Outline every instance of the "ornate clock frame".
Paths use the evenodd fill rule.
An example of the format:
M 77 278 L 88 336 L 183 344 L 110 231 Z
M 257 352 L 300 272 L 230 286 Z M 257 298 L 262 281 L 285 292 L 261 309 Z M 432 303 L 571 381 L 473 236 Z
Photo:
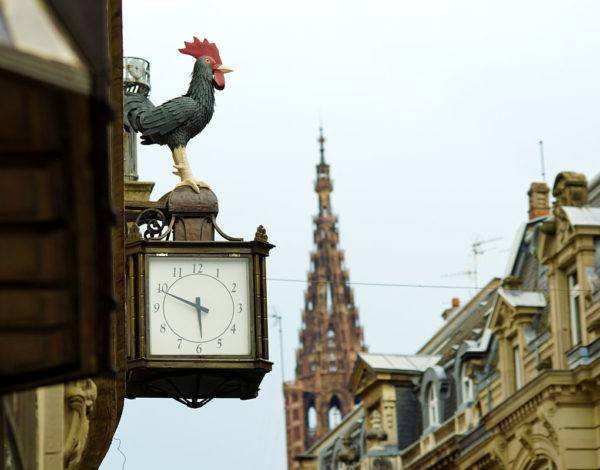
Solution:
M 196 409 L 214 398 L 255 398 L 264 375 L 271 370 L 272 364 L 268 359 L 268 329 L 266 279 L 266 258 L 274 245 L 268 243 L 265 231 L 260 225 L 253 241 L 246 241 L 226 235 L 216 224 L 218 205 L 213 192 L 204 187 L 198 195 L 187 188 L 178 188 L 156 202 L 129 201 L 126 205 L 128 235 L 126 244 L 127 296 L 126 306 L 127 322 L 127 360 L 126 398 L 151 397 L 169 397 Z M 151 356 L 147 347 L 148 331 L 146 291 L 147 258 L 157 254 L 179 256 L 217 256 L 229 257 L 250 256 L 251 321 L 250 326 L 250 356 Z M 214 241 L 215 229 L 227 241 Z M 138 230 L 145 227 L 143 235 Z

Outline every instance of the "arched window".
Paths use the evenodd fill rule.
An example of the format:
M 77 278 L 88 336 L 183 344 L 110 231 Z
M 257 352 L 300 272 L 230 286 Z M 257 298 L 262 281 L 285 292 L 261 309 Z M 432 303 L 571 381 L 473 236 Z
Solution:
M 328 331 L 327 332 L 327 346 L 330 348 L 335 348 L 336 344 L 335 337 L 335 331 L 330 327 Z
M 307 412 L 307 420 L 308 430 L 311 435 L 312 435 L 316 432 L 317 424 L 317 413 L 315 408 L 314 405 L 311 405 Z
M 341 423 L 342 418 L 341 405 L 337 396 L 333 396 L 330 402 L 330 407 L 328 413 L 328 423 L 329 429 L 333 429 Z
M 467 363 L 463 363 L 461 366 L 460 376 L 461 392 L 462 403 L 472 402 L 474 398 L 474 389 L 473 382 L 467 374 Z
M 427 400 L 427 410 L 428 422 L 429 426 L 439 425 L 439 402 L 437 394 L 435 389 L 435 385 L 432 381 L 428 386 L 426 394 Z

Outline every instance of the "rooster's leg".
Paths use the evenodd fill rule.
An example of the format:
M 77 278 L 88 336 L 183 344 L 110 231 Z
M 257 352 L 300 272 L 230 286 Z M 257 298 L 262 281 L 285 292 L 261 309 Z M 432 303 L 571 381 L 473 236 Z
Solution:
M 180 146 L 173 149 L 172 154 L 174 162 L 174 167 L 176 170 L 172 173 L 181 177 L 181 182 L 176 185 L 176 187 L 185 186 L 190 186 L 195 192 L 199 192 L 199 187 L 211 188 L 205 183 L 195 179 L 189 164 L 186 152 L 186 148 L 184 146 Z

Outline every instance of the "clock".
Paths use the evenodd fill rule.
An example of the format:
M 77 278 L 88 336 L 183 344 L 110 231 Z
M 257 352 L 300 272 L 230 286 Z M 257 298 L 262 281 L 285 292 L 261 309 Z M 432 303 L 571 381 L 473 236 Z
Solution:
M 256 396 L 263 377 L 272 367 L 268 354 L 268 326 L 266 284 L 266 258 L 273 246 L 264 240 L 242 241 L 174 241 L 133 239 L 126 244 L 127 290 L 128 294 L 126 330 L 127 372 L 126 396 L 130 398 L 147 397 L 170 397 L 194 407 L 200 406 L 206 400 L 214 398 L 252 398 Z
M 149 356 L 249 356 L 251 352 L 252 305 L 250 301 L 251 283 L 249 256 L 180 256 L 159 253 L 148 257 L 147 296 L 147 317 L 149 337 L 147 344 Z

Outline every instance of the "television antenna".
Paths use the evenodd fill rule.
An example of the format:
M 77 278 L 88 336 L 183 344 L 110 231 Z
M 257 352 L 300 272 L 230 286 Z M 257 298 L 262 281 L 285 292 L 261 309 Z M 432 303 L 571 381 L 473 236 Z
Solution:
M 495 241 L 501 240 L 502 236 L 490 239 L 484 240 L 479 240 L 475 241 L 472 245 L 473 269 L 466 269 L 468 270 L 453 273 L 449 273 L 441 275 L 441 277 L 449 277 L 468 276 L 472 278 L 474 282 L 475 289 L 478 289 L 478 264 L 477 259 L 479 255 L 483 254 L 488 251 L 492 251 L 496 248 L 494 247 L 483 249 L 481 246 Z
M 277 308 L 275 306 L 271 306 L 274 313 L 269 316 L 275 320 L 278 327 L 279 336 L 280 352 L 280 357 L 281 379 L 283 384 L 285 380 L 284 369 L 284 351 L 283 346 L 282 323 L 282 316 L 278 312 Z
M 478 289 L 478 267 L 477 260 L 478 256 L 487 252 L 495 249 L 495 247 L 490 247 L 486 249 L 482 249 L 481 246 L 492 242 L 497 241 L 502 239 L 502 237 L 498 237 L 490 239 L 477 241 L 472 244 L 473 264 L 473 275 L 474 279 L 475 289 Z

